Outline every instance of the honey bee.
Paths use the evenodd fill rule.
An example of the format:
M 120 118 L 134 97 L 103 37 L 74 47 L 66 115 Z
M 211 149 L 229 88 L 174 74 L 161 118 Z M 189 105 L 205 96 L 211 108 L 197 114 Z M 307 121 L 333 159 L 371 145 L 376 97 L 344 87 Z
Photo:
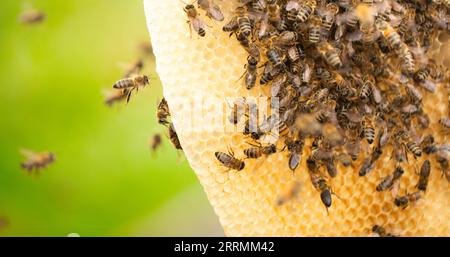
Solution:
M 318 43 L 320 39 L 322 24 L 322 20 L 319 16 L 315 15 L 313 15 L 310 17 L 309 28 L 309 42 L 313 44 Z
M 446 117 L 439 119 L 439 123 L 446 133 L 448 133 L 450 129 L 450 118 Z
M 38 172 L 54 162 L 56 158 L 55 154 L 51 152 L 47 152 L 37 153 L 30 150 L 25 149 L 21 149 L 20 151 L 23 156 L 26 157 L 26 161 L 25 161 L 20 164 L 22 169 L 25 169 L 28 173 L 32 173 L 34 169 L 37 173 Z
M 360 100 L 366 103 L 369 101 L 372 95 L 373 89 L 375 86 L 375 81 L 373 77 L 371 76 L 364 76 L 363 78 L 363 82 L 359 95 Z
M 335 68 L 339 68 L 342 66 L 342 62 L 339 55 L 338 51 L 332 46 L 327 42 L 323 42 L 318 45 L 318 50 L 321 54 L 327 63 L 331 66 Z
M 149 84 L 149 78 L 145 75 L 137 75 L 130 78 L 128 78 L 122 79 L 116 82 L 113 86 L 114 89 L 130 89 L 128 92 L 127 98 L 127 102 L 129 102 L 132 93 L 135 89 L 137 91 L 139 87 L 143 87 Z
M 248 62 L 245 66 L 246 70 L 245 75 L 245 85 L 248 90 L 252 89 L 255 86 L 257 77 L 257 61 L 254 57 L 250 56 L 248 58 Z
M 284 192 L 277 198 L 276 203 L 277 206 L 281 206 L 283 205 L 290 200 L 295 198 L 297 197 L 299 193 L 301 188 L 301 184 L 297 181 L 294 181 L 285 192 Z
M 279 67 L 283 66 L 282 58 L 279 53 L 275 48 L 269 48 L 271 49 L 267 50 L 266 55 L 268 59 L 275 68 L 279 68 Z
M 395 237 L 395 235 L 388 233 L 387 233 L 385 228 L 381 226 L 377 225 L 374 225 L 372 228 L 372 232 L 375 233 L 381 237 Z
M 268 156 L 274 153 L 276 153 L 277 150 L 275 144 L 271 144 L 267 146 L 257 145 L 252 145 L 254 146 L 246 149 L 244 149 L 244 153 L 247 158 L 257 159 L 264 155 Z
M 394 171 L 392 175 L 389 175 L 383 178 L 381 182 L 377 185 L 376 190 L 379 192 L 392 189 L 392 188 L 396 182 L 397 183 L 400 179 L 404 172 L 403 168 L 402 168 L 399 166 L 397 166 Z
M 176 131 L 174 127 L 173 123 L 169 123 L 171 124 L 168 127 L 169 139 L 173 146 L 178 150 L 182 150 L 182 147 L 180 142 Z
M 289 160 L 288 164 L 289 168 L 293 171 L 297 168 L 301 161 L 304 143 L 304 141 L 299 139 L 297 140 L 293 140 L 290 138 L 285 139 L 285 144 L 287 148 L 290 153 L 289 156 Z
M 331 31 L 332 27 L 334 23 L 336 14 L 339 12 L 339 6 L 334 3 L 328 3 L 325 8 L 321 15 L 322 19 L 321 23 L 323 35 L 327 37 Z
M 424 67 L 424 68 L 418 70 L 414 75 L 414 80 L 417 82 L 424 82 L 429 76 L 431 71 L 430 70 L 428 67 Z
M 46 17 L 46 14 L 42 11 L 34 9 L 30 9 L 21 13 L 19 17 L 19 23 L 24 24 L 32 25 L 34 24 L 38 24 L 44 21 Z
M 436 153 L 438 149 L 434 143 L 434 137 L 430 134 L 426 136 L 425 136 L 420 144 L 421 147 L 423 152 L 427 154 L 432 154 Z
M 436 155 L 436 160 L 439 164 L 443 174 L 446 178 L 449 183 L 450 181 L 450 171 L 449 160 L 448 156 L 439 151 Z
M 242 35 L 243 37 L 247 38 L 251 35 L 252 31 L 251 21 L 249 17 L 245 8 L 241 6 L 241 7 L 236 8 L 236 21 L 238 25 L 238 33 Z
M 419 175 L 419 179 L 418 183 L 416 187 L 420 190 L 422 191 L 426 191 L 428 183 L 431 170 L 431 164 L 429 160 L 425 160 L 422 165 L 420 171 Z
M 158 105 L 156 114 L 157 118 L 159 124 L 166 126 L 169 124 L 168 118 L 170 115 L 169 107 L 167 102 L 164 97 L 162 99 Z
M 266 0 L 267 4 L 267 12 L 269 16 L 269 20 L 272 21 L 270 22 L 276 24 L 280 22 L 280 8 L 277 2 L 277 0 Z
M 397 197 L 395 198 L 394 202 L 397 207 L 401 207 L 403 209 L 407 208 L 411 202 L 412 203 L 416 202 L 421 198 L 421 194 L 420 191 L 418 191 L 413 193 L 412 193 L 404 195 L 405 196 Z
M 288 22 L 292 24 L 297 20 L 297 16 L 300 6 L 300 5 L 297 1 L 293 0 L 289 0 L 286 4 L 285 8 L 286 14 L 286 18 Z
M 373 169 L 375 165 L 375 163 L 372 159 L 371 157 L 366 157 L 363 162 L 360 168 L 359 172 L 359 176 L 364 176 L 371 172 Z
M 154 134 L 151 140 L 150 145 L 150 150 L 151 148 L 152 152 L 154 152 L 161 146 L 162 142 L 162 138 L 160 134 Z
M 114 103 L 124 101 L 127 97 L 129 93 L 129 89 L 123 89 L 121 90 L 115 90 L 107 92 L 107 93 L 104 99 L 104 103 L 108 106 L 112 106 Z
M 300 37 L 298 33 L 290 31 L 283 31 L 276 39 L 274 45 L 276 45 L 278 47 L 283 49 L 286 48 L 293 46 L 297 44 Z
M 395 50 L 397 50 L 401 48 L 403 44 L 403 43 L 400 36 L 395 30 L 395 29 L 390 26 L 387 22 L 383 21 L 378 21 L 376 24 L 377 28 L 381 31 L 383 36 L 387 41 L 390 46 Z
M 188 23 L 190 29 L 191 35 L 192 33 L 192 27 L 196 33 L 201 37 L 203 37 L 206 35 L 205 24 L 199 17 L 197 10 L 193 4 L 187 4 L 183 9 L 187 15 L 188 19 L 187 23 Z
M 371 144 L 372 144 L 375 138 L 375 129 L 373 125 L 373 120 L 369 118 L 366 116 L 363 122 L 363 129 L 364 137 L 370 145 Z
M 317 4 L 316 0 L 307 0 L 302 3 L 297 13 L 296 20 L 301 23 L 305 23 L 316 9 Z
M 234 157 L 234 153 L 230 148 L 228 154 L 227 153 L 219 152 L 215 152 L 215 155 L 216 157 L 222 165 L 230 169 L 235 169 L 233 170 L 242 171 L 240 170 L 244 169 L 245 165 L 244 161 L 242 161 Z
M 314 188 L 320 192 L 320 197 L 322 202 L 326 208 L 327 213 L 328 215 L 328 208 L 331 207 L 332 203 L 332 195 L 331 197 L 332 192 L 331 188 L 327 185 L 326 180 L 321 177 L 319 173 L 309 171 L 310 178 Z M 308 159 L 306 163 L 311 162 L 311 159 Z
M 210 18 L 218 21 L 222 21 L 224 20 L 224 16 L 220 8 L 217 4 L 215 4 L 213 0 L 197 0 L 198 6 L 205 11 L 206 11 L 206 16 Z

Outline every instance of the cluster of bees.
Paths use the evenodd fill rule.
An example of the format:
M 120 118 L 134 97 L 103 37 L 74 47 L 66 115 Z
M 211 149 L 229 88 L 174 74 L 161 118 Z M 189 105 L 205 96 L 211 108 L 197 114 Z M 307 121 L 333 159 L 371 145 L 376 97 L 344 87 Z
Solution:
M 249 90 L 258 86 L 269 92 L 271 106 L 277 108 L 278 113 L 260 119 L 256 105 L 242 97 L 234 101 L 229 121 L 234 124 L 245 121 L 243 134 L 253 140 L 244 152 L 245 158 L 238 159 L 231 148 L 227 153 L 218 151 L 215 155 L 220 164 L 230 170 L 242 171 L 245 167 L 245 159 L 263 158 L 286 149 L 289 153 L 288 167 L 294 172 L 304 157 L 312 185 L 318 190 L 322 202 L 327 209 L 332 205 L 333 192 L 328 182 L 338 174 L 337 164 L 347 167 L 359 161 L 359 176 L 363 177 L 371 172 L 382 155 L 387 152 L 387 146 L 392 148 L 391 159 L 395 160 L 395 167 L 391 174 L 383 178 L 376 187 L 377 192 L 390 191 L 395 195 L 394 205 L 404 208 L 419 200 L 426 191 L 431 170 L 431 162 L 427 159 L 421 163 L 415 192 L 400 194 L 398 189 L 409 156 L 415 160 L 423 155 L 434 157 L 446 179 L 450 182 L 450 145 L 446 142 L 436 142 L 433 134 L 426 132 L 431 122 L 423 106 L 423 97 L 444 89 L 448 97 L 450 74 L 447 67 L 438 64 L 427 57 L 428 50 L 441 32 L 449 32 L 450 2 L 435 0 L 404 1 L 399 0 L 241 0 L 234 13 L 223 27 L 223 31 L 235 37 L 248 55 L 243 76 L 243 86 Z M 184 7 L 191 28 L 201 37 L 205 36 L 207 28 L 194 4 L 188 4 Z M 224 17 L 217 4 L 212 1 L 197 1 L 198 7 L 206 12 L 206 16 L 217 21 L 223 21 Z M 445 137 L 450 131 L 450 114 L 439 119 L 441 135 Z M 278 199 L 277 204 L 281 205 L 299 192 L 298 184 L 290 189 L 290 193 Z M 382 227 L 377 225 L 371 230 L 382 236 L 392 236 Z M 261 143 L 266 136 L 275 136 L 277 142 L 266 145 Z M 360 153 L 363 149 L 370 153 L 364 156 Z

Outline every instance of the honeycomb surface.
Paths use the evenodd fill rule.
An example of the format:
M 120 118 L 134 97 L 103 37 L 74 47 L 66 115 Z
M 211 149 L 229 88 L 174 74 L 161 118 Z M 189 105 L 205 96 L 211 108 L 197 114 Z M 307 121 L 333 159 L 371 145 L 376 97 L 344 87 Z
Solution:
M 249 92 L 238 80 L 244 70 L 247 55 L 234 38 L 230 38 L 221 29 L 224 23 L 211 21 L 200 11 L 202 19 L 208 24 L 206 37 L 200 38 L 194 32 L 190 34 L 186 15 L 183 10 L 184 4 L 178 0 L 144 0 L 144 6 L 157 64 L 157 70 L 164 88 L 164 95 L 169 104 L 176 129 L 188 161 L 198 177 L 225 231 L 227 236 L 372 236 L 371 227 L 376 224 L 384 226 L 389 232 L 401 236 L 450 236 L 450 187 L 440 171 L 438 164 L 431 157 L 432 169 L 428 189 L 423 199 L 403 210 L 394 205 L 394 196 L 389 192 L 377 192 L 375 188 L 382 178 L 394 171 L 395 163 L 390 158 L 391 149 L 387 149 L 373 171 L 365 177 L 359 177 L 357 168 L 364 156 L 360 156 L 354 167 L 338 166 L 338 176 L 329 182 L 333 190 L 339 197 L 333 196 L 333 202 L 328 214 L 320 200 L 319 193 L 311 186 L 304 158 L 294 174 L 288 168 L 288 151 L 283 151 L 262 159 L 245 161 L 246 167 L 240 172 L 230 171 L 219 165 L 213 153 L 217 151 L 227 152 L 227 146 L 234 150 L 237 158 L 244 159 L 243 149 L 248 148 L 248 140 L 239 132 L 226 132 L 223 127 L 227 118 L 223 110 L 227 105 L 225 98 L 233 99 L 240 96 L 253 97 L 264 95 L 263 86 L 257 86 Z M 437 120 L 448 113 L 447 95 L 443 86 L 434 94 L 426 93 L 424 105 L 430 116 L 432 122 L 431 131 L 438 132 Z M 417 172 L 426 155 L 416 161 L 412 160 L 405 167 L 406 172 L 401 180 L 400 193 L 412 192 L 418 180 Z M 448 35 L 443 35 L 433 54 L 439 62 L 449 65 L 449 52 Z M 277 199 L 296 182 L 300 183 L 299 195 L 280 207 L 276 205 Z M 221 6 L 227 21 L 237 1 L 217 1 Z M 440 143 L 448 138 L 437 137 Z M 309 153 L 306 148 L 303 157 Z

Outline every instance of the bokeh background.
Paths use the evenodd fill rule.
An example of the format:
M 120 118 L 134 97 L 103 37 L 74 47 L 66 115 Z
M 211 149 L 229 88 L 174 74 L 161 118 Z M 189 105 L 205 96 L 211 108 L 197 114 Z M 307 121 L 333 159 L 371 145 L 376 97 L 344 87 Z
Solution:
M 121 104 L 109 109 L 103 102 L 103 91 L 123 75 L 123 65 L 136 61 L 139 56 L 138 45 L 149 40 L 141 0 L 36 0 L 32 1 L 2 0 L 0 4 L 0 221 L 0 236 L 66 236 L 70 233 L 77 233 L 81 236 L 221 236 L 223 232 L 195 176 L 184 157 L 173 149 L 164 134 L 164 128 L 158 125 L 155 118 L 156 104 L 162 96 L 162 89 L 156 73 L 153 56 L 146 58 L 145 73 L 153 77 L 151 85 L 134 96 L 129 104 Z M 40 151 L 54 151 L 57 157 L 56 162 L 43 171 L 40 176 L 30 176 L 18 166 L 23 159 L 19 152 L 20 147 Z M 17 19 L 27 4 L 46 12 L 47 18 L 42 24 L 30 26 L 18 24 Z M 154 133 L 163 133 L 164 144 L 154 155 L 150 151 L 149 140 Z

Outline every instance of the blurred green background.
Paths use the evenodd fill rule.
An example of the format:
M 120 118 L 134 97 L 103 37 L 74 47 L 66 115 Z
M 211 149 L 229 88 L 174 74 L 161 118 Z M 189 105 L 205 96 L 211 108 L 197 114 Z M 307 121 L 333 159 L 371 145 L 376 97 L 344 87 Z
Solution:
M 0 5 L 0 78 L 1 82 L 0 111 L 0 218 L 8 220 L 8 225 L 0 228 L 0 236 L 65 236 L 70 233 L 77 233 L 83 236 L 209 236 L 224 234 L 194 174 L 184 158 L 172 148 L 165 136 L 163 146 L 153 157 L 149 148 L 149 139 L 155 133 L 164 133 L 164 129 L 157 124 L 155 117 L 156 102 L 162 95 L 161 83 L 154 78 L 149 87 L 139 91 L 128 105 L 123 104 L 110 108 L 104 105 L 102 90 L 109 89 L 114 81 L 121 78 L 124 64 L 136 61 L 139 55 L 137 47 L 140 43 L 148 41 L 145 19 L 141 0 L 37 0 L 33 1 L 1 0 Z M 38 177 L 28 175 L 18 167 L 23 158 L 19 152 L 20 147 L 40 151 L 54 151 L 58 160 L 42 172 Z M 47 19 L 41 24 L 30 26 L 18 24 L 17 19 L 27 3 L 47 13 Z M 153 56 L 146 59 L 145 73 L 157 79 Z

